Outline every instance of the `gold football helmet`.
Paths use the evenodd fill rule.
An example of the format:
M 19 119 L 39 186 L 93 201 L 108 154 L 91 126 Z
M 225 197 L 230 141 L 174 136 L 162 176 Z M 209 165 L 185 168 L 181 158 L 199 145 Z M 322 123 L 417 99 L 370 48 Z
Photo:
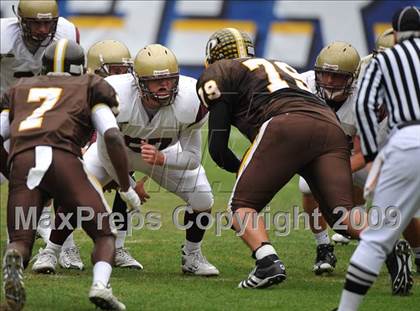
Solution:
M 380 34 L 377 39 L 375 43 L 375 48 L 373 52 L 375 54 L 381 52 L 386 49 L 394 46 L 395 42 L 392 28 L 389 28 Z
M 87 52 L 87 68 L 89 73 L 94 73 L 104 77 L 116 74 L 123 74 L 132 72 L 132 65 L 131 56 L 129 50 L 122 42 L 115 40 L 103 40 L 92 45 Z
M 54 36 L 56 31 L 59 15 L 57 2 L 54 0 L 46 0 L 42 1 L 34 0 L 20 0 L 18 4 L 16 15 L 20 23 L 23 38 L 26 43 L 38 47 L 47 39 L 50 39 L 42 46 L 46 46 L 50 43 Z M 15 11 L 14 6 L 13 9 Z
M 325 100 L 340 101 L 344 100 L 352 93 L 352 85 L 357 76 L 360 61 L 360 57 L 356 49 L 348 43 L 336 41 L 323 48 L 316 59 L 315 68 L 315 77 L 317 90 Z
M 246 33 L 239 30 L 235 28 L 225 28 L 215 32 L 209 39 L 206 46 L 206 52 L 205 65 L 207 66 L 219 60 L 224 59 L 230 59 L 250 57 L 256 56 L 255 55 L 254 45 L 251 39 Z
M 172 104 L 178 92 L 179 72 L 179 68 L 177 60 L 173 52 L 166 47 L 159 44 L 150 44 L 139 51 L 134 60 L 134 72 L 137 77 L 142 97 L 150 99 L 157 102 L 162 106 L 166 106 Z M 167 80 L 173 82 L 171 89 L 167 92 L 154 92 L 150 90 L 148 85 L 150 81 L 155 81 L 157 80 Z

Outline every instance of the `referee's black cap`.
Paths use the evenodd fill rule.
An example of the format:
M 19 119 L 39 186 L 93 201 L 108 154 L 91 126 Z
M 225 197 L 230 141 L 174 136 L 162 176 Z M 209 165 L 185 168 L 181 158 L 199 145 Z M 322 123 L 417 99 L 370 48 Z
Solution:
M 393 30 L 398 32 L 411 31 L 420 31 L 420 13 L 419 8 L 413 6 L 407 6 L 397 11 L 394 15 L 392 23 Z

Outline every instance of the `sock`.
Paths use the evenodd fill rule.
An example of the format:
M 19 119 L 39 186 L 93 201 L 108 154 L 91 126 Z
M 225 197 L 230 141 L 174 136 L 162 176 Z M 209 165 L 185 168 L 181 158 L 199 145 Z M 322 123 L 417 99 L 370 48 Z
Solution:
M 185 212 L 184 217 L 184 225 L 188 225 L 186 224 L 192 223 L 192 226 L 190 228 L 186 229 L 186 240 L 198 243 L 196 242 L 201 242 L 205 233 L 205 230 L 199 228 L 197 224 L 197 217 L 201 213 L 190 210 L 190 206 Z M 206 227 L 209 223 L 209 218 L 207 217 L 201 217 L 200 221 L 202 227 Z
M 340 301 L 340 305 L 338 310 L 345 311 L 357 310 L 365 295 L 376 279 L 378 275 L 365 269 L 354 263 L 350 262 L 346 275 L 346 279 L 343 292 Z
M 99 261 L 94 264 L 93 271 L 93 284 L 95 284 L 98 282 L 100 282 L 106 286 L 108 285 L 109 281 L 112 271 L 112 266 L 108 263 L 104 261 Z
M 193 242 L 186 240 L 185 239 L 184 250 L 187 254 L 197 251 L 201 248 L 201 241 L 199 242 Z
M 117 231 L 116 239 L 115 241 L 115 245 L 116 249 L 123 248 L 124 246 L 125 240 L 127 233 L 126 231 Z
M 413 248 L 413 253 L 414 251 L 415 257 L 416 259 L 420 259 L 420 247 L 415 247 L 417 248 Z
M 415 255 L 415 263 L 417 266 L 417 272 L 420 273 L 420 247 L 415 247 L 417 248 L 413 248 L 413 251 Z
M 73 248 L 76 247 L 73 237 L 73 233 L 69 235 L 63 244 L 63 249 Z
M 329 240 L 328 230 L 324 230 L 324 231 L 317 233 L 314 234 L 314 235 L 316 242 L 317 245 L 326 244 L 330 244 L 330 238 Z
M 261 246 L 255 251 L 255 257 L 258 261 L 259 260 L 269 255 L 275 254 L 276 255 L 277 255 L 276 251 L 272 245 L 270 244 L 266 244 Z
M 126 231 L 128 230 L 128 220 L 127 205 L 122 199 L 118 191 L 116 191 L 114 200 L 112 208 L 112 212 L 114 213 L 118 213 L 124 217 L 121 221 L 114 221 L 114 225 L 116 226 L 117 230 Z M 115 219 L 119 219 L 119 216 L 118 218 L 116 217 Z
M 344 289 L 341 296 L 340 303 L 339 308 L 338 306 L 338 311 L 353 311 L 357 310 L 364 296 L 365 295 L 359 295 L 355 293 L 348 291 Z
M 61 251 L 62 247 L 63 246 L 54 243 L 50 241 L 48 241 L 46 246 L 45 249 L 46 250 L 48 250 L 52 252 L 58 257 Z

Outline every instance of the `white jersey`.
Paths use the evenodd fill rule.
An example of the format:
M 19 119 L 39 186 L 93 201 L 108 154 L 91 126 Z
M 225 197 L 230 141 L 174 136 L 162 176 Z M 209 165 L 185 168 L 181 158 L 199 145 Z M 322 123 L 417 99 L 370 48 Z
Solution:
M 29 73 L 35 75 L 39 74 L 42 66 L 42 56 L 46 47 L 39 47 L 35 54 L 33 54 L 29 51 L 24 43 L 20 26 L 18 19 L 14 17 L 9 18 L 1 18 L 1 45 L 0 49 L 1 59 L 1 81 L 0 96 L 21 76 Z M 75 41 L 79 41 L 77 28 L 72 23 L 61 17 L 59 17 L 54 40 L 58 40 L 64 38 Z
M 196 211 L 206 211 L 213 205 L 213 198 L 210 185 L 207 179 L 204 168 L 200 165 L 201 155 L 201 134 L 200 130 L 207 118 L 207 111 L 197 97 L 195 89 L 196 79 L 180 75 L 179 84 L 179 90 L 175 100 L 171 105 L 160 108 L 150 121 L 148 115 L 142 104 L 138 87 L 132 74 L 108 76 L 106 80 L 113 86 L 117 93 L 120 101 L 120 111 L 117 120 L 128 148 L 127 152 L 129 170 L 141 172 L 153 178 L 155 182 L 179 196 Z M 98 135 L 97 142 L 91 145 L 83 157 L 88 171 L 96 177 L 102 185 L 118 178 L 107 153 L 103 135 Z M 165 166 L 154 166 L 145 162 L 139 153 L 142 140 L 146 140 L 150 144 L 156 145 L 165 155 Z
M 190 127 L 199 128 L 203 125 L 207 117 L 207 111 L 201 106 L 195 90 L 196 80 L 186 76 L 180 76 L 179 83 L 179 91 L 173 104 L 160 108 L 151 120 L 142 104 L 138 88 L 134 76 L 131 74 L 109 76 L 105 79 L 113 86 L 117 93 L 120 101 L 120 112 L 117 117 L 117 121 L 129 147 L 132 149 L 138 148 L 141 140 L 146 140 L 151 144 L 159 144 L 159 149 L 164 149 L 177 143 L 182 132 Z
M 179 79 L 179 90 L 174 102 L 170 105 L 162 107 L 158 110 L 151 120 L 142 103 L 140 96 L 140 92 L 133 74 L 124 74 L 107 77 L 106 80 L 113 86 L 117 93 L 120 101 L 120 112 L 117 119 L 120 129 L 124 136 L 125 141 L 131 152 L 140 153 L 140 148 L 142 141 L 154 145 L 165 153 L 167 166 L 174 169 L 185 169 L 192 166 L 197 167 L 201 159 L 201 136 L 200 129 L 206 121 L 208 116 L 206 108 L 200 102 L 195 91 L 196 79 L 181 75 Z M 101 155 L 106 154 L 101 137 L 98 137 L 98 148 Z M 179 143 L 177 148 L 181 152 L 173 152 L 172 148 L 167 148 Z
M 346 100 L 342 105 L 336 112 L 336 114 L 340 121 L 341 126 L 346 135 L 353 137 L 357 132 L 355 115 L 354 111 L 354 107 L 357 94 L 355 90 Z M 307 84 L 312 92 L 312 93 L 316 94 L 317 92 L 315 78 L 315 71 L 308 71 L 301 74 Z

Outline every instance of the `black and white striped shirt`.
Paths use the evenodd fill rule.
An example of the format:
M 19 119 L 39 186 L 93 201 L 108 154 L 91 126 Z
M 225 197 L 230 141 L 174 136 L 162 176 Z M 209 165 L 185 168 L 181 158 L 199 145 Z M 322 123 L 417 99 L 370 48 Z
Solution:
M 403 41 L 377 55 L 376 58 L 372 59 L 359 83 L 358 94 L 355 108 L 357 125 L 361 139 L 362 151 L 367 162 L 373 160 L 378 152 L 378 144 L 377 140 L 378 124 L 377 112 L 378 108 L 378 102 L 385 102 L 388 113 L 388 128 L 391 129 L 398 125 L 409 121 L 420 120 L 420 38 L 412 38 Z

